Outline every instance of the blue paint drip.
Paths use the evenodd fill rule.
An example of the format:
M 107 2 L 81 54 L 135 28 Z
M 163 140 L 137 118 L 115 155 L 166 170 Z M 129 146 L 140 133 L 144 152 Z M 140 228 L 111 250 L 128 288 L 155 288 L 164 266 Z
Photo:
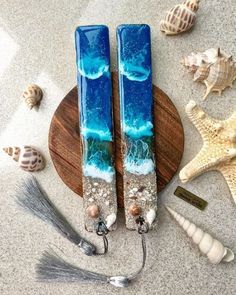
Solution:
M 148 25 L 120 25 L 117 30 L 118 52 L 119 76 L 119 82 L 121 110 L 121 122 L 122 130 L 126 138 L 127 144 L 127 151 L 125 157 L 125 169 L 131 173 L 140 174 L 148 174 L 154 170 L 153 151 L 153 115 L 152 111 L 153 107 L 152 90 L 151 55 L 151 50 L 150 29 Z
M 84 175 L 111 181 L 114 173 L 111 144 L 112 138 L 112 116 L 111 93 L 110 58 L 109 39 L 108 29 L 106 26 L 99 25 L 95 26 L 82 26 L 77 28 L 75 32 L 76 53 L 77 75 L 80 115 L 80 127 L 84 142 L 83 165 L 83 169 Z

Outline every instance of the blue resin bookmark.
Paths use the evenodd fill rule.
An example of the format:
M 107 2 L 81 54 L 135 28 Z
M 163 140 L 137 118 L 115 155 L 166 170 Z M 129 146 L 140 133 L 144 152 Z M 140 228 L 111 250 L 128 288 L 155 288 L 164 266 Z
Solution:
M 83 190 L 84 206 L 85 226 L 88 231 L 94 231 L 97 223 L 102 219 L 106 223 L 107 229 L 112 230 L 116 228 L 116 223 L 117 205 L 115 183 L 115 172 L 113 158 L 113 135 L 112 112 L 111 89 L 110 60 L 109 35 L 108 27 L 101 25 L 96 25 L 92 26 L 81 26 L 76 29 L 75 33 L 76 51 L 77 73 L 79 104 L 80 130 L 83 146 Z
M 152 82 L 151 55 L 151 50 L 150 29 L 148 25 L 122 25 L 117 28 L 118 52 L 119 80 L 121 123 L 122 138 L 123 142 L 124 178 L 124 199 L 126 219 L 126 226 L 130 229 L 137 229 L 136 220 L 138 216 L 142 216 L 151 227 L 156 217 L 157 203 L 157 191 L 155 167 L 154 152 L 153 113 Z

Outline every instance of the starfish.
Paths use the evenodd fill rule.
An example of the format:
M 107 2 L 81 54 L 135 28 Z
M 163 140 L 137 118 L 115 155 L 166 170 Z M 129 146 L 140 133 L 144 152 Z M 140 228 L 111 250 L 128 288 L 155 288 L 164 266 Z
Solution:
M 225 179 L 228 185 L 235 203 L 236 203 L 236 110 L 227 120 L 219 120 L 211 117 L 202 110 L 192 99 L 186 106 L 186 113 L 201 135 L 203 141 L 203 145 L 200 151 L 193 160 L 190 161 L 179 173 L 180 180 L 184 183 L 205 172 L 215 170 L 220 172 Z

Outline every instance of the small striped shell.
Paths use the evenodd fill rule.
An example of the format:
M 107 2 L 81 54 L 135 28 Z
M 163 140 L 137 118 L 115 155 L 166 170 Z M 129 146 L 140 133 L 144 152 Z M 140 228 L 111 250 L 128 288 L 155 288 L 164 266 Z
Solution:
M 41 89 L 38 85 L 34 84 L 31 84 L 25 89 L 22 95 L 23 98 L 27 106 L 31 109 L 36 106 L 39 105 L 41 100 L 42 100 L 43 94 L 42 90 Z
M 175 35 L 184 32 L 188 30 L 194 25 L 196 18 L 196 12 L 198 9 L 199 5 L 198 5 L 200 1 L 198 0 L 188 0 L 181 4 L 174 6 L 171 10 L 166 13 L 165 18 L 165 19 L 161 21 L 160 26 L 160 30 L 163 32 L 167 35 Z
M 22 147 L 9 147 L 3 148 L 4 152 L 5 152 L 15 160 L 23 170 L 30 172 L 33 172 L 41 170 L 45 167 L 45 162 L 41 153 L 34 148 L 30 146 L 24 146 Z

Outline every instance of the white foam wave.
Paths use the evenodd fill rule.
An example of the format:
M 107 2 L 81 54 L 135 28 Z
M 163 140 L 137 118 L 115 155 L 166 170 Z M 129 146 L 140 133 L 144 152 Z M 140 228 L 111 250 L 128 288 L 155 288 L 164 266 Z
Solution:
M 132 138 L 137 139 L 144 136 L 152 136 L 153 134 L 153 130 L 152 132 L 153 126 L 153 125 L 150 121 L 146 121 L 148 122 L 142 124 L 141 126 L 137 127 L 129 126 L 128 124 L 124 124 L 124 132 L 129 136 Z
M 111 166 L 110 168 L 109 166 L 109 170 L 102 170 L 97 167 L 98 166 L 92 165 L 87 164 L 86 166 L 85 164 L 83 171 L 85 176 L 89 176 L 89 177 L 102 179 L 109 183 L 111 183 L 113 179 L 115 171 L 114 173 L 114 171 Z
M 131 81 L 135 81 L 142 82 L 148 79 L 149 76 L 151 72 L 149 68 L 147 69 L 146 69 L 142 66 L 133 64 L 128 62 L 128 61 L 123 62 L 125 63 L 120 63 L 120 73 L 125 76 Z
M 108 129 L 104 131 L 105 130 L 100 130 L 91 128 L 81 127 L 81 134 L 86 138 L 91 138 L 98 139 L 102 141 L 112 141 L 112 136 L 110 130 Z
M 109 73 L 109 66 L 108 61 L 98 56 L 85 55 L 79 62 L 78 65 L 78 70 L 81 75 L 88 78 L 92 80 L 100 78 L 103 75 L 108 75 Z
M 140 161 L 137 163 L 136 163 L 132 161 L 125 160 L 125 168 L 128 172 L 139 175 L 146 175 L 154 171 L 155 167 L 154 163 L 152 159 L 147 159 Z

